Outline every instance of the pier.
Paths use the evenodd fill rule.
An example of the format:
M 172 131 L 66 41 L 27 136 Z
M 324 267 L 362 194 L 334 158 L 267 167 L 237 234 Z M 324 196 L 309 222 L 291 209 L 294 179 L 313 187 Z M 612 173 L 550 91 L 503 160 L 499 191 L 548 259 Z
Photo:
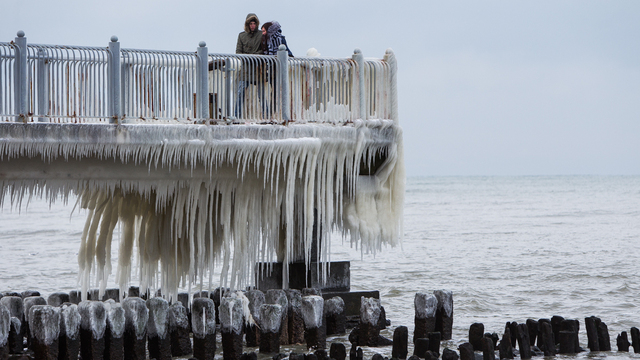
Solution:
M 342 59 L 289 57 L 283 49 L 275 56 L 212 54 L 203 41 L 191 52 L 124 49 L 115 35 L 104 47 L 91 47 L 30 44 L 21 30 L 13 41 L 0 44 L 0 201 L 19 207 L 25 197 L 43 195 L 49 198 L 78 196 L 78 206 L 89 211 L 78 256 L 83 294 L 94 285 L 102 296 L 112 269 L 109 251 L 117 223 L 122 225 L 116 281 L 121 290 L 128 288 L 133 270 L 141 275 L 141 290 L 160 287 L 169 300 L 176 297 L 179 284 L 188 282 L 236 288 L 256 285 L 256 263 L 314 264 L 315 283 L 330 279 L 329 254 L 330 233 L 336 232 L 368 252 L 378 252 L 383 244 L 394 245 L 400 241 L 404 182 L 402 137 L 397 108 L 396 61 L 391 49 L 380 59 L 368 59 L 357 48 L 352 56 Z M 212 283 L 211 275 L 214 263 L 223 265 L 224 283 Z M 281 266 L 281 287 L 289 287 L 289 266 Z M 131 269 L 135 250 L 141 260 L 138 269 Z

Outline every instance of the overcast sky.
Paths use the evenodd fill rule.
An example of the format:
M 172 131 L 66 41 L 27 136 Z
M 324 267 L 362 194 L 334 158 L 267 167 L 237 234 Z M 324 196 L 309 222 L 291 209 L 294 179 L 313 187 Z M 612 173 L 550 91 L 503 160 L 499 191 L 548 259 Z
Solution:
M 448 1 L 353 1 L 347 0 L 297 1 L 109 0 L 3 0 L 0 42 L 13 41 L 18 30 L 24 30 L 29 43 L 47 44 L 107 46 L 111 35 L 118 35 L 122 48 L 195 51 L 200 41 L 206 41 L 210 53 L 232 53 L 247 12 L 255 12 L 262 21 L 279 20 L 293 54 L 302 57 L 311 46 L 327 57 L 350 57 L 355 48 L 361 48 L 366 57 L 382 57 L 387 48 L 393 48 L 398 59 L 400 120 L 405 133 L 405 158 L 408 175 L 538 175 L 561 174 L 640 174 L 640 1 L 558 1 L 482 0 Z

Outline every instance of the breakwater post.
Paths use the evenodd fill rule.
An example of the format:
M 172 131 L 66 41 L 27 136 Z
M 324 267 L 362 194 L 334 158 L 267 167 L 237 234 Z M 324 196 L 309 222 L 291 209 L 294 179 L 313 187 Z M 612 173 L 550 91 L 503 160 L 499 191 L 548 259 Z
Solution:
M 192 346 L 189 334 L 190 334 L 189 318 L 187 309 L 180 301 L 173 304 L 169 307 L 169 323 L 171 343 L 171 356 L 184 356 L 192 353 Z
M 60 309 L 49 305 L 35 305 L 30 308 L 29 315 L 30 332 L 33 343 L 34 354 L 37 359 L 48 360 L 58 360 L 59 339 Z
M 230 297 L 225 296 L 221 298 L 219 309 L 219 318 L 221 326 L 223 354 L 223 358 L 226 360 L 239 360 L 243 353 L 243 307 L 241 299 L 234 296 Z
M 213 300 L 207 297 L 193 298 L 191 314 L 193 337 L 193 356 L 199 360 L 208 360 L 215 358 L 216 344 L 216 320 L 214 304 Z
M 312 295 L 302 297 L 302 314 L 305 326 L 305 336 L 307 348 L 322 349 L 326 348 L 326 335 L 324 334 L 323 319 L 323 313 L 324 301 L 322 296 Z
M 155 297 L 147 300 L 146 303 L 149 313 L 147 325 L 148 345 L 148 349 L 150 357 L 159 360 L 171 360 L 171 341 L 170 337 L 168 315 L 169 305 L 167 301 L 159 297 Z
M 260 336 L 260 345 L 259 349 L 260 353 L 278 353 L 280 348 L 281 327 L 285 325 L 282 321 L 282 312 L 285 311 L 281 305 L 277 304 L 263 304 L 260 308 L 260 319 L 261 323 L 260 328 L 261 329 Z
M 124 349 L 124 336 L 126 321 L 125 311 L 121 304 L 110 298 L 105 302 L 107 316 L 106 317 L 105 344 L 105 358 L 109 360 L 120 360 L 125 358 Z
M 124 345 L 125 354 L 127 354 L 127 360 L 146 360 L 147 325 L 149 317 L 149 312 L 145 300 L 139 297 L 128 297 L 121 303 L 125 311 L 125 322 Z
M 106 309 L 103 302 L 86 300 L 79 303 L 78 310 L 81 316 L 81 325 L 80 329 L 81 337 L 81 356 L 83 360 L 103 359 L 105 350 L 105 342 L 104 335 L 106 327 Z
M 258 324 L 261 324 L 261 312 L 260 308 L 265 302 L 265 294 L 260 290 L 255 289 L 247 291 L 246 296 L 249 301 L 249 310 L 256 324 L 250 324 L 245 326 L 245 333 L 246 345 L 249 347 L 254 347 L 260 345 L 260 329 Z
M 414 344 L 418 338 L 427 338 L 427 333 L 435 331 L 436 327 L 436 314 L 438 307 L 438 301 L 436 296 L 432 294 L 416 293 L 414 299 L 415 314 L 414 323 L 415 324 L 413 340 Z

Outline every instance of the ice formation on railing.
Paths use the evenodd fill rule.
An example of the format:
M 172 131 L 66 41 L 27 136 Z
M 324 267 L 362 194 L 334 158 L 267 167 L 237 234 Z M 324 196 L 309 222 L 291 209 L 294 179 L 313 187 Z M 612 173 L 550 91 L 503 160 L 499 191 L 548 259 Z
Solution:
M 253 284 L 255 263 L 277 261 L 290 262 L 303 259 L 309 264 L 312 241 L 318 240 L 320 261 L 328 261 L 331 231 L 337 231 L 365 252 L 378 252 L 383 244 L 396 245 L 401 238 L 404 174 L 401 128 L 391 120 L 357 121 L 349 126 L 312 125 L 266 126 L 130 125 L 125 127 L 73 124 L 8 125 L 0 138 L 0 162 L 28 158 L 39 158 L 46 163 L 69 162 L 94 159 L 126 166 L 133 164 L 150 174 L 163 170 L 168 174 L 189 171 L 191 175 L 177 179 L 153 177 L 91 177 L 75 180 L 42 178 L 1 180 L 0 205 L 6 200 L 18 207 L 25 196 L 44 195 L 51 200 L 74 193 L 78 195 L 78 206 L 88 211 L 78 257 L 82 290 L 85 295 L 94 275 L 102 294 L 112 271 L 110 254 L 112 239 L 118 223 L 121 229 L 116 281 L 123 290 L 128 286 L 137 259 L 141 291 L 161 287 L 163 294 L 175 300 L 178 287 L 194 283 L 203 285 L 208 274 L 208 288 L 215 287 L 212 277 L 214 266 L 221 265 L 222 271 L 219 285 L 234 288 Z M 373 176 L 359 176 L 361 162 L 370 165 L 380 153 L 387 157 Z M 314 223 L 319 230 L 314 235 Z

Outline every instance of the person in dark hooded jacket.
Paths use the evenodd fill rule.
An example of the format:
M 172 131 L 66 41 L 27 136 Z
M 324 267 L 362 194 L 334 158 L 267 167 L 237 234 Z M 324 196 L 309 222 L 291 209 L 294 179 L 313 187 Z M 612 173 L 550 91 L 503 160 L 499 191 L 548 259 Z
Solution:
M 244 25 L 244 31 L 240 33 L 239 32 L 236 49 L 236 54 L 263 54 L 261 47 L 262 33 L 258 30 L 260 23 L 258 17 L 253 13 L 249 13 L 246 18 Z
M 246 18 L 244 25 L 244 31 L 239 33 L 236 48 L 236 54 L 259 55 L 264 54 L 261 47 L 262 41 L 262 33 L 259 29 L 259 20 L 256 14 L 250 12 Z M 257 84 L 261 86 L 257 81 L 258 76 L 254 63 L 250 61 L 242 61 L 242 70 L 238 74 L 238 87 L 234 114 L 236 118 L 241 118 L 244 104 L 245 93 L 250 84 Z M 258 95 L 262 100 L 264 90 L 260 87 Z

